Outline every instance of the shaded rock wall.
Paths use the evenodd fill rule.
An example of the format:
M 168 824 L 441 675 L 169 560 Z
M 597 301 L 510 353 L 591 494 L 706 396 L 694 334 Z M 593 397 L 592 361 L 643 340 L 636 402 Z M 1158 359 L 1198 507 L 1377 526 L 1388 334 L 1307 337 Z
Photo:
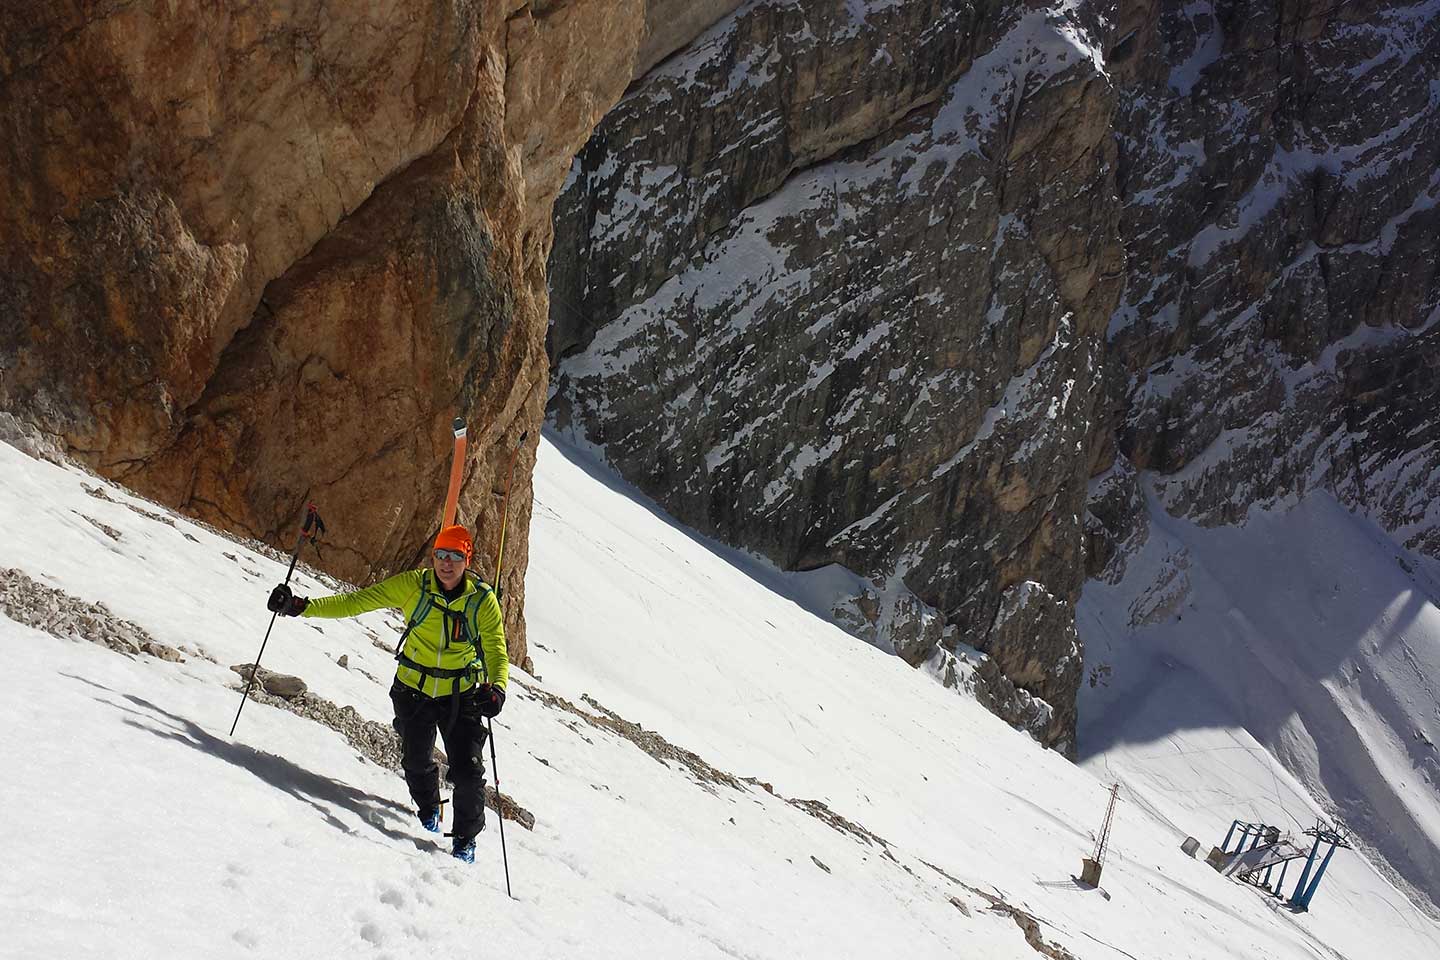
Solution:
M 1440 557 L 1436 434 L 1434 353 L 1440 302 L 1440 5 L 1433 3 L 1160 3 L 1111 56 L 1128 80 L 1116 122 L 1128 271 L 1125 297 L 1110 326 L 1110 354 L 1120 369 L 1118 447 L 1137 467 L 1155 472 L 1169 510 L 1210 524 L 1238 522 L 1253 504 L 1276 503 L 1317 488 L 1331 491 L 1354 509 L 1372 514 L 1409 547 Z
M 636 84 L 581 153 L 557 211 L 557 240 L 552 257 L 552 350 L 560 360 L 552 409 L 556 424 L 604 448 L 606 458 L 688 523 L 796 569 L 840 563 L 875 581 L 910 590 L 956 628 L 947 636 L 983 649 L 1002 642 L 1015 666 L 1042 660 L 1048 668 L 1022 671 L 1031 692 L 1052 703 L 1041 738 L 1060 745 L 1071 737 L 1079 662 L 1070 605 L 1081 585 L 1082 514 L 1103 333 L 1120 291 L 1120 258 L 1110 121 L 1115 93 L 1098 60 L 1099 9 L 932 3 L 859 5 L 818 0 L 807 4 L 752 2 Z M 1001 605 L 1009 590 L 1027 582 L 1048 602 Z M 911 638 L 883 637 L 917 663 L 933 652 L 933 635 L 930 651 L 912 649 Z
M 1379 519 L 1408 545 L 1436 555 L 1435 368 L 1440 181 L 1440 9 L 1436 3 L 1198 2 L 1107 4 L 753 2 L 643 76 L 580 153 L 556 210 L 550 351 L 558 363 L 550 416 L 691 524 L 794 569 L 842 563 L 873 582 L 852 604 L 857 631 L 915 664 L 962 643 L 987 652 L 1006 679 L 1054 708 L 1039 736 L 1063 744 L 1072 730 L 1079 657 L 1071 604 L 1086 576 L 1114 576 L 1146 533 L 1136 471 L 1154 479 L 1169 510 L 1204 523 L 1236 522 L 1250 509 L 1322 487 Z

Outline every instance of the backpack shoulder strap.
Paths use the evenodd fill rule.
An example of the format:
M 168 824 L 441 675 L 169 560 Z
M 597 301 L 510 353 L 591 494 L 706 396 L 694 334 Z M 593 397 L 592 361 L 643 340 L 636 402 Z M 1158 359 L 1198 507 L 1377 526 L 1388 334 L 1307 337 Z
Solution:
M 489 594 L 493 592 L 491 587 L 476 576 L 473 580 L 476 589 L 475 593 L 467 600 L 464 610 L 464 623 L 467 633 L 471 634 L 471 642 L 479 649 L 479 639 L 477 617 L 479 608 Z
M 397 643 L 395 653 L 396 659 L 400 657 L 406 640 L 415 627 L 419 625 L 429 613 L 433 605 L 429 584 L 429 571 L 422 571 L 422 575 L 420 587 L 420 596 Z

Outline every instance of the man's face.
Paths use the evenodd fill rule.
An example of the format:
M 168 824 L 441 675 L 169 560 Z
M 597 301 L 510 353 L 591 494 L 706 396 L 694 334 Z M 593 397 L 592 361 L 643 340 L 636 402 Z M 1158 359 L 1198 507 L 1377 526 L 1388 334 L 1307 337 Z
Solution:
M 436 549 L 432 555 L 433 567 L 440 582 L 446 589 L 453 589 L 462 579 L 466 566 L 466 559 L 464 554 L 458 551 L 443 549 Z

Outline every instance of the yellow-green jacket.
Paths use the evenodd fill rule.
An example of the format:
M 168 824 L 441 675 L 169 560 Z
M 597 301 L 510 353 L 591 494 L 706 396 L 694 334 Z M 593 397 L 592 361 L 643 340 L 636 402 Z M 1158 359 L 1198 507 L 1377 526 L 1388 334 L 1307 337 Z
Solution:
M 399 660 L 396 678 L 407 686 L 433 697 L 461 692 L 486 679 L 503 690 L 508 682 L 508 662 L 501 610 L 491 586 L 466 574 L 464 592 L 453 601 L 445 599 L 433 570 L 419 569 L 402 573 L 355 592 L 311 599 L 303 612 L 303 617 L 334 618 L 349 617 L 384 608 L 399 608 L 406 617 L 409 625 Z M 483 653 L 485 672 L 466 669 L 477 658 L 475 637 Z M 417 624 L 414 619 L 418 611 L 424 616 Z M 422 600 L 428 597 L 429 604 L 422 609 Z

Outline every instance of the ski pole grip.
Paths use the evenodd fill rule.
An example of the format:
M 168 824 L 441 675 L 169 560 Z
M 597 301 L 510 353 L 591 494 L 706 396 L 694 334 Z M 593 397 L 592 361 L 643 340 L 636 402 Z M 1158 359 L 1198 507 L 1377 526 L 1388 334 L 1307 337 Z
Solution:
M 304 521 L 294 549 L 291 556 L 284 583 L 289 583 L 304 544 L 308 540 L 314 542 L 320 530 L 324 529 L 323 522 L 319 516 L 318 509 L 313 503 L 308 503 Z M 316 529 L 317 533 L 311 534 L 312 527 Z

